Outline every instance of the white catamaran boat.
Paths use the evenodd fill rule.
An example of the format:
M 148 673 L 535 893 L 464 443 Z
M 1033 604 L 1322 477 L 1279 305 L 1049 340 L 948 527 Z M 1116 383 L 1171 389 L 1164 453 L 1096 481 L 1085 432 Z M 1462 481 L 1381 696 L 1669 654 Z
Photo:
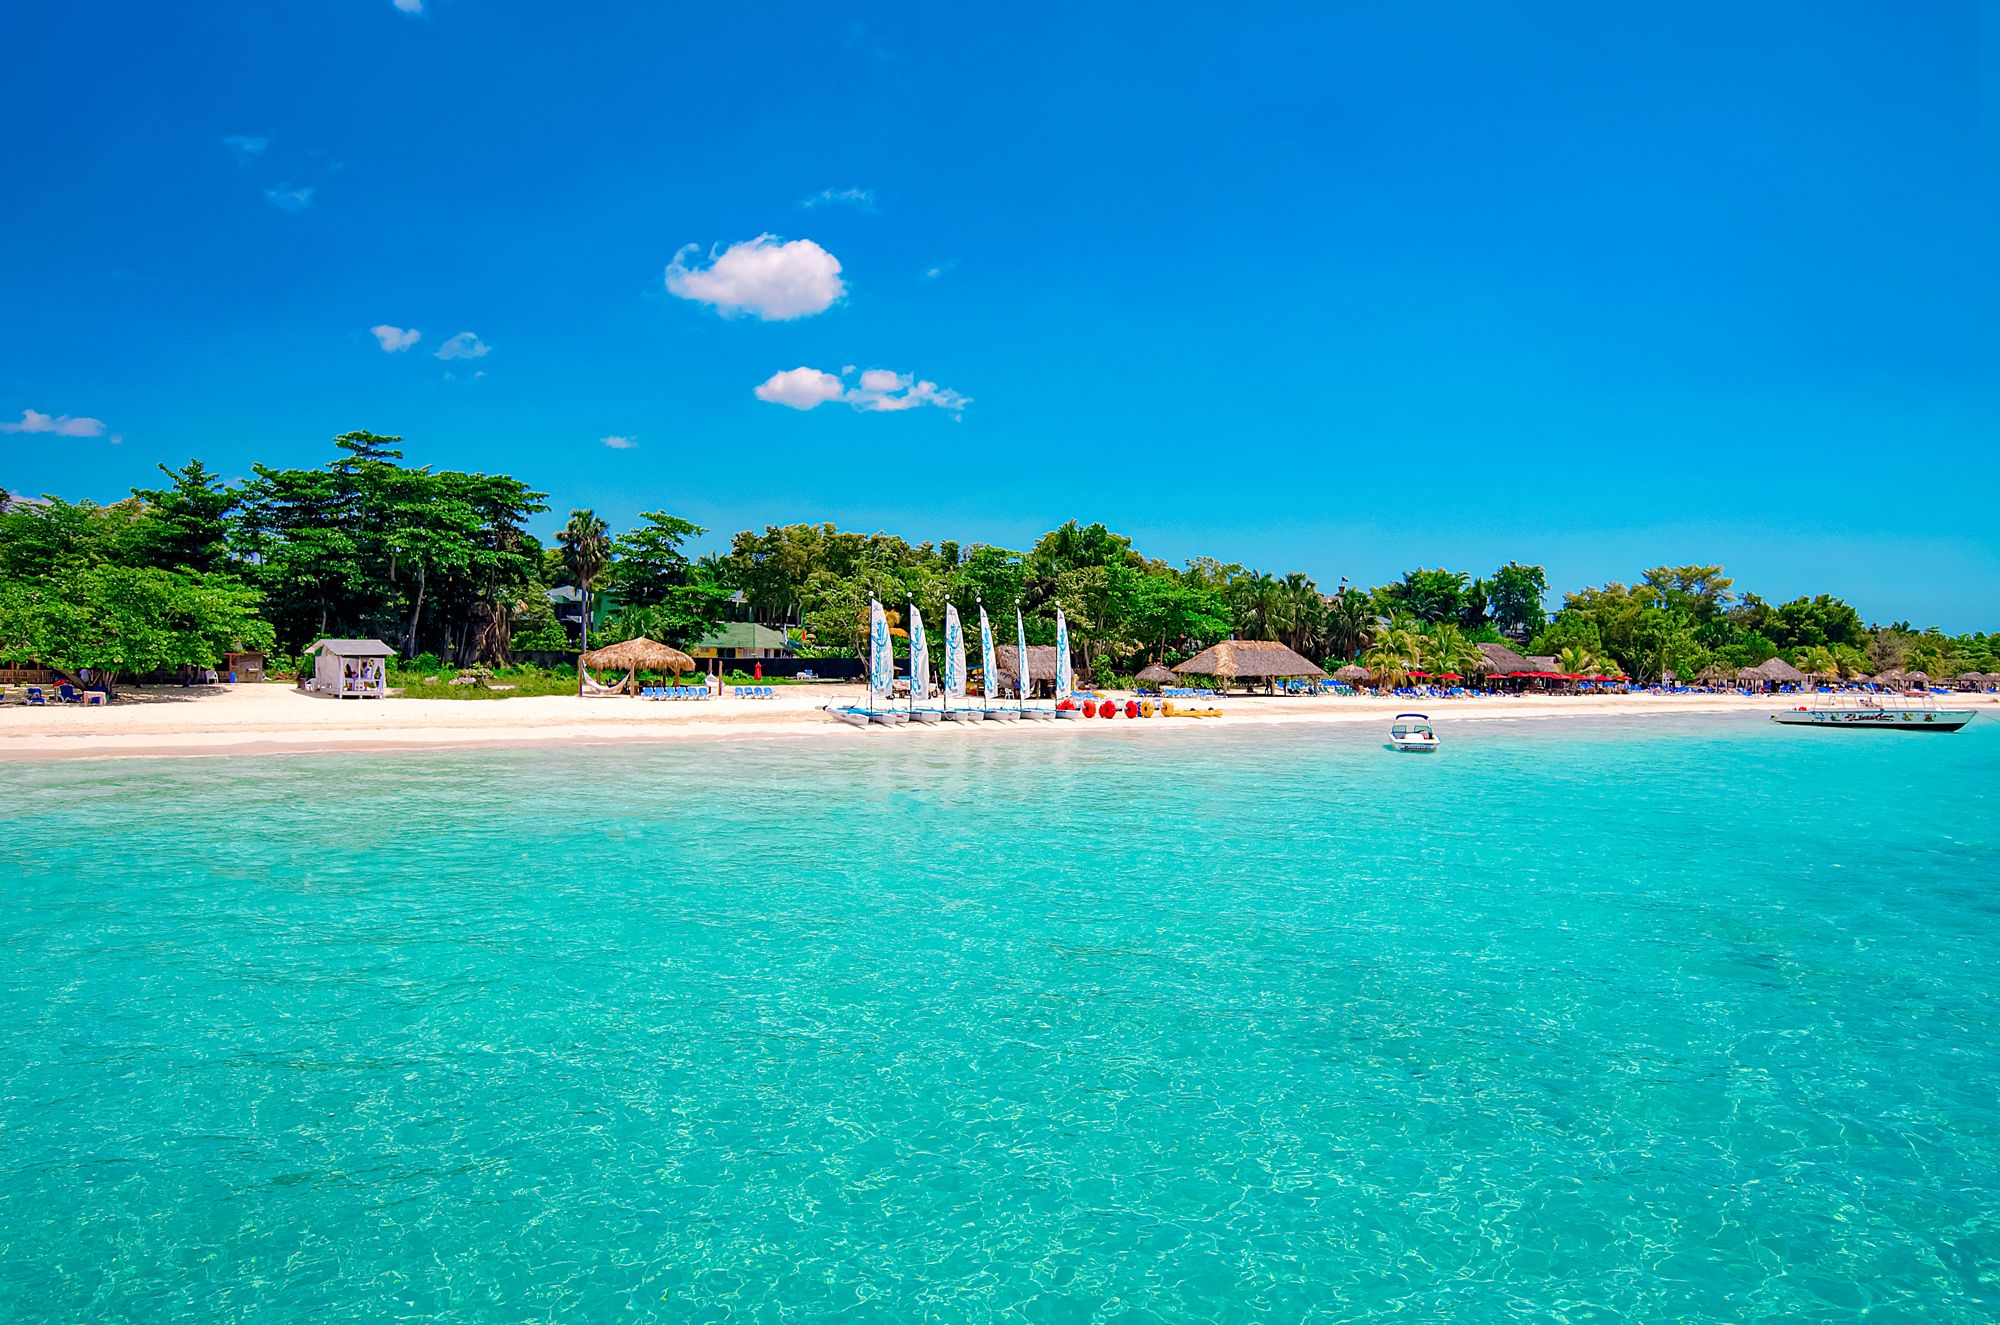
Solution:
M 1439 741 L 1426 715 L 1415 713 L 1398 714 L 1392 725 L 1389 738 L 1389 747 L 1402 752 L 1426 753 L 1435 752 L 1439 747 Z
M 943 700 L 945 707 L 942 716 L 944 721 L 958 723 L 977 723 L 983 718 L 979 711 L 965 706 L 967 669 L 964 633 L 955 605 L 948 603 L 946 607 Z M 954 700 L 959 702 L 958 708 L 951 707 Z
M 1073 706 L 1065 707 L 1074 697 L 1074 681 L 1071 667 L 1066 617 L 1058 605 L 1056 616 L 1056 652 L 1055 707 L 1051 712 L 1055 719 L 1081 719 L 1081 711 Z
M 879 601 L 870 600 L 868 702 L 865 706 L 828 706 L 828 710 L 836 719 L 855 726 L 864 727 L 872 723 L 888 726 L 901 725 L 909 720 L 905 713 L 887 706 L 886 700 L 894 678 L 893 652 L 885 613 Z
M 1772 722 L 1784 725 L 1824 728 L 1946 733 L 1959 731 L 1976 716 L 1973 710 L 1940 708 L 1924 703 L 1886 705 L 1872 698 L 1863 698 L 1854 703 L 1806 705 L 1771 715 Z
M 918 701 L 929 698 L 930 663 L 927 640 L 920 611 L 912 601 L 909 605 L 910 621 L 909 637 L 911 650 L 909 704 L 907 711 L 908 720 L 915 723 L 938 724 L 943 718 L 942 709 L 918 708 Z
M 1052 710 L 1029 707 L 1027 702 L 1032 686 L 1028 647 L 1025 638 L 1025 627 L 1023 618 L 1017 605 L 1017 689 L 1019 701 L 1019 714 L 1021 718 L 1036 721 L 1053 721 L 1054 715 Z
M 983 718 L 990 721 L 1007 722 L 1017 721 L 1020 715 L 1016 710 L 993 706 L 997 694 L 998 670 L 996 655 L 989 619 L 982 603 L 980 610 L 980 626 L 983 672 L 983 693 L 984 707 L 981 711 Z

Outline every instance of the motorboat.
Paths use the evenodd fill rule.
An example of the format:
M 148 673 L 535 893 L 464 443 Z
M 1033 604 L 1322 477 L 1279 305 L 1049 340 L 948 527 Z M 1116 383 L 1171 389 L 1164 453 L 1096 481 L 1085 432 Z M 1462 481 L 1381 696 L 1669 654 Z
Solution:
M 1803 705 L 1771 715 L 1772 722 L 1782 725 L 1822 728 L 1948 733 L 1960 730 L 1976 716 L 1972 709 L 1941 709 L 1929 703 L 1887 704 L 1865 696 L 1856 703 Z
M 1435 752 L 1439 747 L 1439 742 L 1427 715 L 1415 713 L 1396 714 L 1389 736 L 1389 748 L 1402 752 L 1423 753 Z

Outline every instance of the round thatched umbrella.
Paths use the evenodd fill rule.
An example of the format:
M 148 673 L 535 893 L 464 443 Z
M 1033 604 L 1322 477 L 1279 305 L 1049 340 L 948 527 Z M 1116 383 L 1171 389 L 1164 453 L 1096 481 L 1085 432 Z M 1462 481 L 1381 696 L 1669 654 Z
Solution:
M 1350 684 L 1368 681 L 1370 673 L 1367 668 L 1356 663 L 1350 663 L 1336 670 L 1332 675 L 1335 680 Z
M 627 674 L 619 685 L 610 689 L 608 693 L 616 693 L 629 685 L 639 670 L 670 672 L 677 677 L 695 668 L 694 660 L 683 651 L 641 636 L 582 654 L 579 659 L 580 683 L 584 678 L 581 669 L 588 667 L 603 670 L 622 670 Z
M 1173 671 L 1159 662 L 1153 662 L 1139 672 L 1134 680 L 1142 686 L 1156 687 L 1176 681 L 1177 677 Z

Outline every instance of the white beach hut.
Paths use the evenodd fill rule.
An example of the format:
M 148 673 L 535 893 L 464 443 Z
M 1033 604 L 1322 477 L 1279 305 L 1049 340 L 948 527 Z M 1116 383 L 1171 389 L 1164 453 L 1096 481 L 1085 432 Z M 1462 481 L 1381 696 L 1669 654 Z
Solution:
M 315 658 L 311 689 L 317 693 L 344 698 L 381 698 L 387 695 L 387 660 L 395 653 L 389 646 L 376 639 L 321 639 L 303 652 Z

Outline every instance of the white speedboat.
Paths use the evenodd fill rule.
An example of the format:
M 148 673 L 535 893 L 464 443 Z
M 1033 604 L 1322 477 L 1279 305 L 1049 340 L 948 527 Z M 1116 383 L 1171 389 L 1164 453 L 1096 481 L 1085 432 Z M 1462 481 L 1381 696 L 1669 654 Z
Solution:
M 1429 753 L 1439 749 L 1439 742 L 1427 715 L 1411 713 L 1397 715 L 1392 725 L 1388 743 L 1390 748 L 1402 752 Z

